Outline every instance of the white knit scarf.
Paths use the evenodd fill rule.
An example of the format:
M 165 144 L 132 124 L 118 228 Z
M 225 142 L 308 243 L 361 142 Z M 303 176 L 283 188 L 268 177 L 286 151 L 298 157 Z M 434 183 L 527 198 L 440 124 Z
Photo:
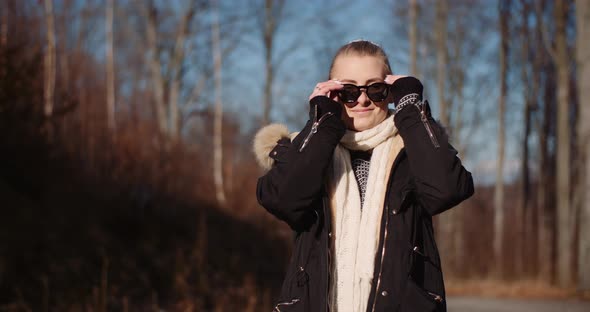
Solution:
M 328 182 L 330 194 L 332 217 L 332 250 L 334 255 L 331 269 L 330 306 L 333 311 L 344 312 L 366 312 L 374 271 L 374 261 L 379 242 L 380 227 L 388 178 L 395 158 L 403 146 L 403 142 L 393 121 L 392 113 L 378 125 L 362 132 L 347 131 L 334 151 L 333 164 Z M 362 210 L 358 185 L 352 168 L 349 150 L 358 150 L 365 151 L 373 149 L 372 153 L 364 203 Z

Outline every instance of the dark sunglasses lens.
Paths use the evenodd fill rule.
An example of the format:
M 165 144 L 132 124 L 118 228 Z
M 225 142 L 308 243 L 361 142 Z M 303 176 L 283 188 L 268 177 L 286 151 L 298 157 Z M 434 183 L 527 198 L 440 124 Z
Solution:
M 382 83 L 377 83 L 370 85 L 367 89 L 367 96 L 373 101 L 378 102 L 382 101 L 388 96 L 389 86 L 388 84 Z
M 339 90 L 338 94 L 341 101 L 350 103 L 356 101 L 360 95 L 360 91 L 356 86 L 350 85 L 346 85 L 340 90 Z

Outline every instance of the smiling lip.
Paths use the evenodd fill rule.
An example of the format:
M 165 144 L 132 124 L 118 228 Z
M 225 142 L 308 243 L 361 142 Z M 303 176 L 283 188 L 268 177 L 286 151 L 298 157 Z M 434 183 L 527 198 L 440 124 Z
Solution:
M 359 110 L 352 110 L 352 112 L 357 113 L 366 113 L 371 111 L 374 109 L 361 109 Z

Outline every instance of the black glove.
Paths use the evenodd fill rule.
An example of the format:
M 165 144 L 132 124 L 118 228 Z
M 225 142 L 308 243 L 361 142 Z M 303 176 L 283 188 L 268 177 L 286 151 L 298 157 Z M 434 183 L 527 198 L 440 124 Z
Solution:
M 400 104 L 400 100 L 404 99 L 401 104 L 405 104 L 405 101 L 408 100 L 412 102 L 411 104 L 422 100 L 423 92 L 423 85 L 418 79 L 414 77 L 409 76 L 400 78 L 394 81 L 390 88 L 394 105 L 395 108 Z

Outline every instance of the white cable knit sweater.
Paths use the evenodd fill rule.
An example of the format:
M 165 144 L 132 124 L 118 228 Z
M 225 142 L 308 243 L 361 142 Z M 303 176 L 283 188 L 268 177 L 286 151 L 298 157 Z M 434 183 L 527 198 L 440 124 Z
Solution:
M 330 294 L 330 305 L 332 311 L 345 312 L 365 312 L 371 288 L 374 270 L 374 261 L 379 242 L 380 225 L 384 204 L 387 183 L 393 162 L 403 145 L 403 141 L 399 135 L 393 121 L 393 113 L 376 127 L 361 132 L 347 131 L 334 152 L 334 160 L 329 182 L 333 228 L 332 242 L 333 254 Z M 374 149 L 372 153 L 364 203 L 362 208 L 359 190 L 352 167 L 349 150 L 360 150 L 364 151 Z

